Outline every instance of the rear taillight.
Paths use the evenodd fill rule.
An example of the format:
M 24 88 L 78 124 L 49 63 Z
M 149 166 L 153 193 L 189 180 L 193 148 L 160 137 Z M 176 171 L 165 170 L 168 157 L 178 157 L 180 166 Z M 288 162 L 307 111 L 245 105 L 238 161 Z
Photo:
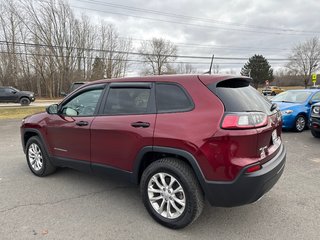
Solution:
M 246 129 L 262 127 L 267 125 L 268 123 L 268 118 L 267 114 L 259 112 L 251 112 L 249 113 L 229 113 L 225 115 L 223 120 L 221 126 L 224 129 Z

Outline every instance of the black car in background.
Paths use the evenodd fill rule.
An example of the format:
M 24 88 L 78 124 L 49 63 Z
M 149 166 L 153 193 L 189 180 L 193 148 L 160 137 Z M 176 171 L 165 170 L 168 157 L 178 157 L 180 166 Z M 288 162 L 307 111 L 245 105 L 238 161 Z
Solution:
M 0 103 L 19 103 L 23 106 L 26 106 L 30 104 L 31 102 L 35 101 L 35 96 L 33 92 L 25 91 L 21 91 L 13 87 L 7 86 L 0 87 Z
M 320 103 L 315 103 L 317 104 L 312 105 L 311 109 L 310 118 L 310 127 L 312 135 L 317 138 L 320 138 Z

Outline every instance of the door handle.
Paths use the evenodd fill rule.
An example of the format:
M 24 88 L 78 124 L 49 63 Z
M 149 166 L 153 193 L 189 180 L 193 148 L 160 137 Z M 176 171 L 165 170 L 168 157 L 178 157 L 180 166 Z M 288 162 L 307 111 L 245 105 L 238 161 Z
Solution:
M 137 128 L 141 128 L 139 127 L 144 128 L 148 128 L 150 125 L 150 123 L 146 122 L 137 121 L 139 122 L 135 122 L 131 123 L 131 126 Z
M 77 124 L 75 125 L 82 126 L 87 126 L 89 123 L 86 121 L 80 121 L 75 123 Z

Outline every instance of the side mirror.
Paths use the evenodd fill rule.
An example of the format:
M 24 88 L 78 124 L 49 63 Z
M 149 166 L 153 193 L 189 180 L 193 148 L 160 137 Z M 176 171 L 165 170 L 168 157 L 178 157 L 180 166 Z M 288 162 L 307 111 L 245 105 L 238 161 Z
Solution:
M 16 94 L 18 92 L 14 90 L 10 91 L 14 94 Z
M 65 92 L 60 92 L 60 95 L 64 97 L 68 96 L 67 95 L 67 93 Z
M 46 108 L 46 112 L 49 114 L 57 114 L 58 112 L 58 104 L 53 104 L 51 105 Z
M 73 116 L 77 116 L 78 114 L 78 112 L 77 111 L 73 109 L 68 107 L 67 109 L 66 107 L 65 113 L 66 115 L 72 117 Z
M 316 103 L 319 103 L 319 101 L 314 101 L 310 100 L 308 103 L 310 104 L 308 105 L 312 105 Z

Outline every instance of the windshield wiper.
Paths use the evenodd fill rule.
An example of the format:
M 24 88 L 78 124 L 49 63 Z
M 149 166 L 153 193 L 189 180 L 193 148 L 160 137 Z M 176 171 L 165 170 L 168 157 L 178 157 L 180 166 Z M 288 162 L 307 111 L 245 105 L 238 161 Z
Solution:
M 278 102 L 288 103 L 292 103 L 294 102 L 290 101 L 283 100 Z M 275 100 L 275 102 L 276 102 L 276 101 Z

